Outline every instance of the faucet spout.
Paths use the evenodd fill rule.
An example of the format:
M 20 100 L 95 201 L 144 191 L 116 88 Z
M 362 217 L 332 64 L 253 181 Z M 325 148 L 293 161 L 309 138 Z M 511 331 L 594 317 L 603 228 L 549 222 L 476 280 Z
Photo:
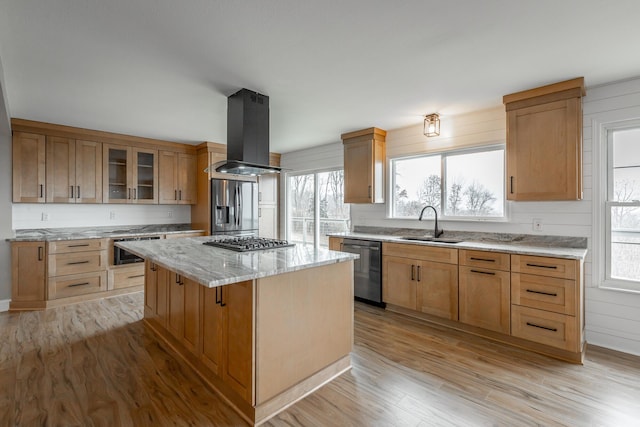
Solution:
M 439 237 L 444 233 L 443 229 L 438 230 L 438 218 L 437 211 L 435 207 L 431 205 L 426 205 L 421 211 L 418 220 L 421 221 L 423 220 L 424 211 L 428 208 L 431 208 L 434 212 L 435 217 L 435 221 L 434 234 L 433 233 L 434 238 L 438 238 Z

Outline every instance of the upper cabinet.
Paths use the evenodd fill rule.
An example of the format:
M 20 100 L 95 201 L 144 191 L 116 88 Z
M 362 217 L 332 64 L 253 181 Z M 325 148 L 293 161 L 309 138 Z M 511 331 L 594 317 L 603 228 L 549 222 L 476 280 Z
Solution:
M 143 149 L 126 146 L 104 144 L 103 149 L 104 170 L 103 189 L 104 194 L 103 199 L 105 203 L 119 203 L 158 204 L 158 151 L 153 149 Z
M 197 165 L 197 159 L 196 155 L 187 153 L 180 153 L 169 151 L 159 151 L 159 168 L 162 172 L 159 178 L 159 204 L 195 204 L 197 196 L 197 185 L 196 181 Z
M 507 115 L 507 199 L 522 201 L 580 200 L 582 195 L 582 97 L 585 93 L 583 77 L 504 96 L 503 100 Z
M 45 203 L 45 136 L 37 134 L 22 132 L 14 132 L 13 137 L 13 202 L 40 203 Z
M 376 128 L 370 128 L 341 135 L 344 147 L 344 203 L 384 203 L 385 147 L 386 131 Z
M 46 201 L 56 203 L 102 203 L 102 144 L 98 142 L 78 140 L 52 136 L 47 136 L 46 141 Z

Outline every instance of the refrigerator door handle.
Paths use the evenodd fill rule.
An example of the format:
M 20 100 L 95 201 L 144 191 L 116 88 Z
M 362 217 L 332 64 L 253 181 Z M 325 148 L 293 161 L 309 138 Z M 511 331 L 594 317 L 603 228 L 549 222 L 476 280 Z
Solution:
M 242 214 L 243 216 L 242 208 L 243 204 L 242 187 L 238 185 L 238 207 L 237 222 L 238 228 L 240 228 L 242 224 Z

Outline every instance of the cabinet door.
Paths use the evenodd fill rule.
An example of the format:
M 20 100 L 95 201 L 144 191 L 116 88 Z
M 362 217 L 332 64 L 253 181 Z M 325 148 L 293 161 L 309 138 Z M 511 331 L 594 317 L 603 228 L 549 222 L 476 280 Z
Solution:
M 98 142 L 81 140 L 76 140 L 75 145 L 76 154 L 75 155 L 75 180 L 76 190 L 74 194 L 77 203 L 102 203 L 103 199 L 102 194 L 102 174 L 103 170 L 102 161 L 102 144 Z
M 508 272 L 474 267 L 460 266 L 460 322 L 505 334 L 510 334 L 510 273 Z
M 144 300 L 144 314 L 145 318 L 155 318 L 157 315 L 158 283 L 158 266 L 151 262 L 147 261 L 145 263 L 145 277 Z
M 177 158 L 177 153 L 169 151 L 159 151 L 159 161 L 159 204 L 176 204 L 178 199 L 177 178 L 178 171 Z
M 168 294 L 168 307 L 167 328 L 178 340 L 182 341 L 184 334 L 185 306 L 185 295 L 184 278 L 174 272 L 170 272 L 168 284 L 169 289 Z
M 183 344 L 195 354 L 199 354 L 200 324 L 200 291 L 201 285 L 194 281 L 189 279 L 183 278 L 184 298 L 184 327 Z
M 416 282 L 418 262 L 407 258 L 393 257 L 383 256 L 383 302 L 414 310 L 416 310 Z
M 277 206 L 273 205 L 263 205 L 258 208 L 259 224 L 259 237 L 268 238 L 278 238 L 278 223 Z
M 103 144 L 103 163 L 104 161 L 103 174 L 104 178 L 103 185 L 103 198 L 105 203 L 130 203 L 132 198 L 132 193 L 131 184 L 132 180 L 131 173 L 131 151 L 128 147 L 122 146 Z
M 221 287 L 212 288 L 202 287 L 202 295 L 201 308 L 203 320 L 202 325 L 202 350 L 201 359 L 205 365 L 217 375 L 222 378 L 223 340 L 223 325 L 224 321 L 223 316 L 223 308 L 217 302 L 220 298 Z
M 222 301 L 225 319 L 225 340 L 226 346 L 223 368 L 223 380 L 248 401 L 252 404 L 253 396 L 253 388 L 252 384 L 253 368 L 253 281 L 246 281 L 222 287 Z
M 581 98 L 573 98 L 564 100 L 511 110 L 507 114 L 507 200 L 578 200 L 582 198 L 582 174 L 581 167 L 582 155 L 581 132 Z
M 75 203 L 76 191 L 76 144 L 75 140 L 66 138 L 46 136 L 46 201 L 54 203 Z
M 132 202 L 139 204 L 154 204 L 158 203 L 158 150 L 136 149 L 132 149 L 132 156 L 133 161 L 132 172 L 132 187 L 133 193 Z
M 196 173 L 198 173 L 197 168 L 197 159 L 195 155 L 183 153 L 179 153 L 178 156 L 177 178 L 178 200 L 178 204 L 196 204 L 197 192 Z M 200 173 L 204 173 L 201 170 Z
M 21 132 L 14 132 L 13 137 L 12 149 L 13 151 L 13 202 L 40 203 L 45 203 L 45 135 L 40 135 Z
M 33 301 L 45 301 L 45 242 L 11 242 L 12 278 L 12 302 Z
M 344 174 L 345 178 L 344 203 L 372 203 L 374 190 L 373 185 L 373 158 L 372 139 L 363 141 L 346 143 L 344 145 Z
M 458 266 L 454 264 L 449 264 L 423 261 L 418 264 L 416 273 L 417 289 L 417 310 L 432 315 L 452 320 L 458 320 Z
M 258 200 L 260 204 L 278 204 L 278 175 L 274 174 L 267 174 L 259 176 L 258 183 L 259 193 Z
M 156 306 L 157 320 L 163 327 L 167 328 L 169 313 L 169 305 L 168 300 L 169 296 L 170 274 L 168 270 L 157 266 L 157 293 Z

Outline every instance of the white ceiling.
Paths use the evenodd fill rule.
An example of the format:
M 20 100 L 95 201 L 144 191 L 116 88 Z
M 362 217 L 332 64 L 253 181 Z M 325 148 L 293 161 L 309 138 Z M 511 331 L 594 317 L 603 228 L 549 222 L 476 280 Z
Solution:
M 420 123 L 424 114 L 435 112 L 450 115 L 501 105 L 504 94 L 584 75 L 587 87 L 640 75 L 639 0 L 400 0 L 325 0 L 319 1 L 277 0 L 0 0 L 0 60 L 3 64 L 9 113 L 15 117 L 196 144 L 203 141 L 226 142 L 226 96 L 244 87 L 270 96 L 271 151 L 283 152 L 339 141 L 341 133 L 373 126 L 390 129 Z

